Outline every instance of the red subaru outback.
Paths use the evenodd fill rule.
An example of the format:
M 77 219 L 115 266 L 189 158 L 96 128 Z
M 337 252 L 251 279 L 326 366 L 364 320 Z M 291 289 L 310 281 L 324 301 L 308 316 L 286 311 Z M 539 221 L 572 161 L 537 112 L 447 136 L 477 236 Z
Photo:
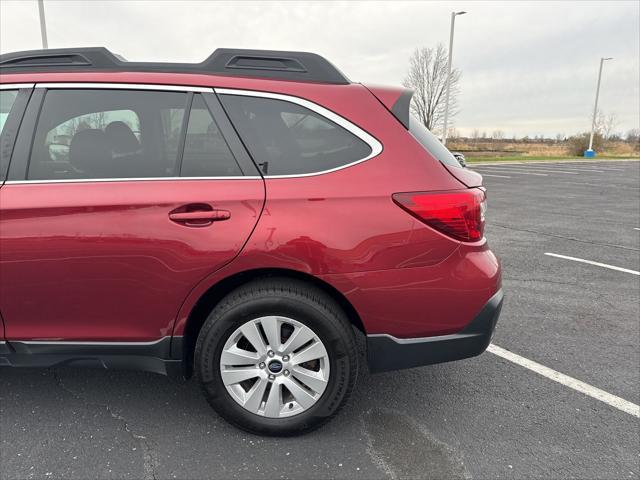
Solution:
M 20 367 L 85 366 L 133 369 L 197 377 L 209 402 L 224 419 L 255 433 L 285 435 L 308 431 L 333 417 L 352 391 L 359 366 L 353 327 L 366 335 L 367 363 L 372 373 L 461 359 L 482 353 L 490 341 L 502 304 L 500 265 L 483 236 L 485 195 L 480 176 L 464 169 L 438 140 L 410 115 L 411 91 L 352 83 L 324 58 L 310 53 L 218 49 L 201 64 L 128 63 L 102 47 L 10 53 L 0 56 L 1 107 L 0 218 L 0 365 Z

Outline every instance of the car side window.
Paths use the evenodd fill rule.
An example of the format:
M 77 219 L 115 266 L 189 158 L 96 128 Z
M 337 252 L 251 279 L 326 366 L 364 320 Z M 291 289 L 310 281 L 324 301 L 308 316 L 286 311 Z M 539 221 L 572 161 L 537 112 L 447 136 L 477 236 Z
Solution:
M 131 90 L 56 89 L 47 91 L 37 125 L 29 163 L 27 178 L 41 180 L 55 179 L 148 178 L 175 176 L 178 156 L 178 140 L 188 96 L 186 92 L 168 92 Z M 172 123 L 167 127 L 163 119 L 170 119 L 177 118 L 177 127 Z
M 220 98 L 231 119 L 250 152 L 265 174 L 270 175 L 291 175 L 321 172 L 359 161 L 370 155 L 372 150 L 368 144 L 352 133 L 320 114 L 293 102 L 269 98 L 222 94 Z
M 3 130 L 8 117 L 12 107 L 18 95 L 18 90 L 0 90 L 0 135 Z
M 188 177 L 215 176 L 241 176 L 242 172 L 218 127 L 202 96 L 198 93 L 194 98 L 190 113 L 181 167 L 181 176 Z

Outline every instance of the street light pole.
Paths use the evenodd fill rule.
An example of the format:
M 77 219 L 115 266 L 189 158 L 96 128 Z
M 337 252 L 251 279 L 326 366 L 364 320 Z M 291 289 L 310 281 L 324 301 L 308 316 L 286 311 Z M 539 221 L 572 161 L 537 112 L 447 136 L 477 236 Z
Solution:
M 446 146 L 448 120 L 449 108 L 451 75 L 453 42 L 454 38 L 455 17 L 467 13 L 464 10 L 459 12 L 451 12 L 450 40 L 449 44 L 447 73 L 445 101 L 444 122 L 442 139 L 442 143 Z
M 48 42 L 47 38 L 46 25 L 44 7 L 44 0 L 38 0 L 39 15 L 42 44 L 43 49 L 48 49 Z
M 604 61 L 610 60 L 614 57 L 602 57 L 600 61 L 599 71 L 597 84 L 595 101 L 594 108 L 592 123 L 588 149 L 584 156 L 594 156 L 593 149 L 593 140 L 595 131 L 597 111 L 598 105 L 600 85 L 601 85 L 601 79 Z

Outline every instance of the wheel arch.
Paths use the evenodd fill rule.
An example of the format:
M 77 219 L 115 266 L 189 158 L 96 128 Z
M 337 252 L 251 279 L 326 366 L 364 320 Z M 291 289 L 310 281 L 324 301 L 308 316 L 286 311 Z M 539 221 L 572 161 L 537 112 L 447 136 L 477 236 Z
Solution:
M 240 286 L 259 278 L 271 277 L 295 279 L 301 282 L 315 286 L 323 291 L 336 301 L 346 314 L 351 324 L 361 332 L 366 333 L 362 320 L 350 301 L 336 288 L 323 280 L 310 274 L 290 269 L 276 268 L 259 268 L 237 272 L 222 279 L 207 289 L 198 299 L 189 313 L 182 335 L 182 351 L 177 354 L 183 359 L 185 378 L 191 378 L 193 369 L 193 353 L 198 335 L 211 310 L 229 293 Z

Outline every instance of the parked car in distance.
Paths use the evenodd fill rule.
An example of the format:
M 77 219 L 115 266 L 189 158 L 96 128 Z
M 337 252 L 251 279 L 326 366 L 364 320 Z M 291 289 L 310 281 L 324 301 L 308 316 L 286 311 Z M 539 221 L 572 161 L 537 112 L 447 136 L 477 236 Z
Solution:
M 391 371 L 480 355 L 488 346 L 502 305 L 501 266 L 484 239 L 486 194 L 480 174 L 461 168 L 455 157 L 409 113 L 411 90 L 352 83 L 326 59 L 312 53 L 219 49 L 200 65 L 127 62 L 102 47 L 19 52 L 0 55 L 0 313 L 0 365 L 11 367 L 73 366 L 134 369 L 197 379 L 210 405 L 228 421 L 255 434 L 294 435 L 316 428 L 335 416 L 352 391 L 360 365 L 354 336 L 358 331 L 366 337 L 367 365 L 372 372 Z
M 452 154 L 456 160 L 457 160 L 461 167 L 466 168 L 467 168 L 466 160 L 464 154 L 460 152 L 452 152 Z

